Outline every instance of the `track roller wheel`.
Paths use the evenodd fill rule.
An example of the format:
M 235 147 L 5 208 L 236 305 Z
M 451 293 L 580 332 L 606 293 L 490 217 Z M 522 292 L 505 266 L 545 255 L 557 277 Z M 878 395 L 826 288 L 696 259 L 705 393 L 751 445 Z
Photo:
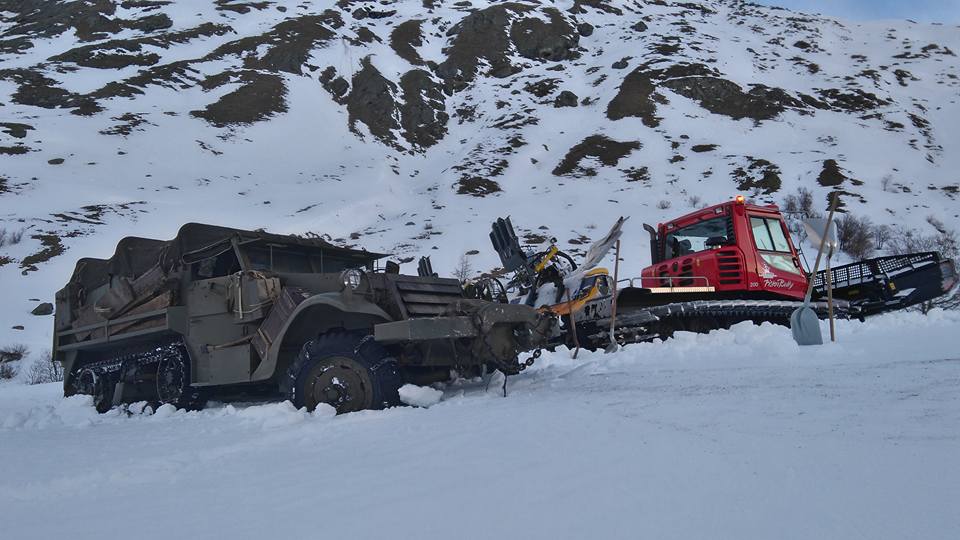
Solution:
M 93 398 L 93 403 L 98 413 L 104 413 L 108 411 L 112 408 L 114 392 L 116 384 L 107 376 L 102 376 L 92 369 L 86 368 L 79 373 L 77 380 L 76 387 L 78 394 L 91 395 Z
M 176 344 L 168 347 L 162 351 L 160 360 L 157 365 L 156 385 L 157 397 L 161 404 L 171 404 L 177 407 L 192 410 L 202 409 L 205 403 L 199 390 L 190 386 L 190 360 L 185 347 L 181 344 Z

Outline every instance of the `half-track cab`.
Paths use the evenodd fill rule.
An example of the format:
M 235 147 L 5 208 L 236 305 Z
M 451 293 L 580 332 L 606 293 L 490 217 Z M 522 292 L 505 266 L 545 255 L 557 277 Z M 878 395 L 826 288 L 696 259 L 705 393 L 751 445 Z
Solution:
M 553 316 L 525 306 L 507 306 L 465 298 L 459 280 L 399 274 L 399 265 L 389 262 L 381 271 L 374 267 L 383 254 L 335 246 L 322 240 L 190 223 L 182 227 L 174 240 L 165 241 L 133 237 L 123 238 L 111 259 L 80 259 L 68 284 L 57 293 L 53 355 L 65 367 L 64 394 L 91 394 L 99 411 L 133 401 L 153 401 L 194 408 L 213 396 L 221 399 L 250 394 L 278 395 L 310 409 L 327 402 L 341 412 L 399 404 L 398 389 L 405 381 L 423 384 L 448 379 L 452 370 L 471 375 L 490 367 L 514 374 L 525 366 L 518 355 L 539 348 L 556 329 Z

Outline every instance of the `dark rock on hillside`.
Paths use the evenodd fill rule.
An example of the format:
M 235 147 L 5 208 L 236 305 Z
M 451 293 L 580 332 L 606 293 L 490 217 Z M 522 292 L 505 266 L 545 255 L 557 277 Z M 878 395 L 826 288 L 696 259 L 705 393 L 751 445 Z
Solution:
M 573 6 L 568 10 L 572 13 L 577 14 L 587 13 L 587 7 L 610 14 L 617 15 L 623 15 L 623 11 L 608 0 L 574 0 Z
M 236 73 L 228 72 L 207 79 L 204 83 L 205 89 L 212 89 L 229 83 L 242 82 L 243 86 L 225 95 L 202 110 L 192 111 L 191 115 L 205 120 L 217 127 L 225 127 L 236 124 L 249 124 L 267 119 L 278 113 L 286 112 L 286 88 L 281 76 L 254 71 L 243 71 Z
M 342 77 L 337 75 L 336 69 L 332 66 L 328 66 L 321 74 L 319 78 L 321 84 L 331 95 L 337 103 L 343 103 L 343 99 L 349 89 L 349 83 Z
M 773 119 L 788 108 L 804 108 L 803 103 L 780 89 L 757 85 L 748 92 L 744 92 L 740 86 L 730 81 L 715 77 L 687 77 L 663 81 L 662 85 L 685 97 L 697 101 L 702 107 L 715 114 L 724 115 L 736 120 L 748 118 L 758 121 Z
M 400 83 L 403 98 L 403 102 L 400 106 L 401 125 L 404 138 L 413 145 L 425 148 L 433 145 L 440 141 L 447 133 L 446 127 L 449 117 L 446 111 L 442 86 L 439 82 L 433 80 L 431 74 L 423 70 L 411 70 L 402 76 Z
M 558 108 L 565 107 L 577 107 L 579 99 L 577 95 L 570 91 L 564 90 L 557 96 L 554 102 L 554 106 Z
M 196 69 L 192 68 L 189 59 L 155 66 L 142 70 L 136 75 L 120 81 L 112 81 L 87 96 L 93 99 L 103 99 L 117 97 L 129 97 L 142 94 L 147 87 L 153 85 L 176 89 L 187 89 L 201 81 L 201 75 Z
M 460 179 L 457 186 L 457 193 L 463 195 L 470 195 L 478 197 L 482 197 L 502 191 L 502 189 L 496 181 L 490 179 L 477 176 L 468 176 Z
M 421 27 L 423 20 L 409 20 L 401 23 L 391 32 L 390 43 L 393 50 L 402 58 L 415 65 L 423 65 L 423 61 L 416 49 L 423 44 Z
M 54 312 L 54 308 L 53 304 L 48 302 L 44 302 L 36 306 L 31 312 L 32 315 L 39 316 L 44 316 L 52 314 Z
M 362 59 L 362 68 L 352 76 L 350 92 L 346 98 L 346 102 L 351 130 L 359 134 L 356 123 L 360 122 L 366 125 L 370 133 L 383 142 L 395 146 L 396 142 L 393 134 L 400 126 L 394 113 L 397 107 L 396 96 L 398 90 L 396 85 L 381 74 L 372 64 L 369 57 Z
M 531 5 L 511 2 L 507 2 L 471 12 L 446 33 L 453 41 L 444 51 L 448 58 L 438 66 L 436 72 L 446 83 L 447 91 L 460 91 L 476 78 L 481 60 L 485 60 L 489 67 L 488 75 L 499 78 L 503 78 L 519 72 L 520 68 L 511 64 L 508 55 L 511 44 L 522 57 L 547 61 L 560 61 L 575 58 L 578 54 L 575 50 L 579 41 L 579 37 L 573 25 L 559 12 L 551 8 L 542 10 L 551 21 L 545 22 L 539 18 L 525 17 L 535 8 Z
M 0 12 L 11 12 L 17 15 L 13 19 L 15 24 L 3 32 L 3 36 L 31 36 L 35 38 L 51 38 L 72 30 L 81 41 L 90 41 L 106 39 L 126 29 L 149 33 L 169 28 L 173 23 L 168 16 L 162 13 L 149 15 L 138 19 L 125 19 L 116 16 L 118 2 L 111 0 L 71 0 L 59 2 L 51 2 L 47 0 L 1 0 L 0 5 Z M 0 41 L 0 50 L 22 51 L 31 48 L 31 44 L 15 39 Z
M 217 5 L 216 9 L 219 11 L 230 11 L 241 14 L 246 14 L 253 10 L 263 10 L 270 6 L 273 3 L 269 1 L 253 1 L 231 0 L 216 0 L 215 3 Z
M 525 17 L 513 23 L 510 32 L 510 37 L 519 54 L 527 58 L 551 61 L 561 61 L 575 58 L 579 56 L 574 50 L 578 47 L 579 36 L 575 29 L 563 16 L 560 12 L 553 8 L 547 8 L 542 11 L 551 19 L 549 23 L 535 17 Z
M 246 68 L 285 72 L 299 75 L 303 73 L 303 66 L 314 48 L 327 42 L 335 36 L 334 30 L 344 25 L 338 11 L 328 10 L 319 15 L 310 15 L 283 21 L 264 34 L 247 37 L 224 44 L 213 51 L 204 60 L 219 59 L 233 55 L 241 57 Z M 266 47 L 266 52 L 261 55 L 260 51 L 261 47 Z
M 602 135 L 591 135 L 570 149 L 562 160 L 551 173 L 557 176 L 567 175 L 576 177 L 597 175 L 593 168 L 579 166 L 582 160 L 589 157 L 595 158 L 604 165 L 612 167 L 617 165 L 620 160 L 641 147 L 639 141 L 617 141 Z
M 461 90 L 476 77 L 480 60 L 485 60 L 490 66 L 489 74 L 495 77 L 505 77 L 515 73 L 518 69 L 510 64 L 507 54 L 509 47 L 509 40 L 507 30 L 512 14 L 529 12 L 532 8 L 523 4 L 505 3 L 472 12 L 449 30 L 446 35 L 453 37 L 451 45 L 443 51 L 448 58 L 438 66 L 437 72 L 447 83 L 448 90 Z
M 350 39 L 351 44 L 358 46 L 362 44 L 380 43 L 382 40 L 379 36 L 367 27 L 363 26 L 355 29 L 356 39 Z
M 20 104 L 50 109 L 61 108 L 70 108 L 74 114 L 83 115 L 89 115 L 94 114 L 102 110 L 95 100 L 87 96 L 70 92 L 58 86 L 56 81 L 37 72 L 27 69 L 14 69 L 10 70 L 0 70 L 0 80 L 9 80 L 18 84 L 18 90 L 12 94 L 13 101 Z
M 49 60 L 57 62 L 70 62 L 82 66 L 103 69 L 117 69 L 130 66 L 147 66 L 154 65 L 160 60 L 160 56 L 154 53 L 142 53 L 142 44 L 132 40 L 105 43 L 74 48 L 62 54 L 51 57 Z

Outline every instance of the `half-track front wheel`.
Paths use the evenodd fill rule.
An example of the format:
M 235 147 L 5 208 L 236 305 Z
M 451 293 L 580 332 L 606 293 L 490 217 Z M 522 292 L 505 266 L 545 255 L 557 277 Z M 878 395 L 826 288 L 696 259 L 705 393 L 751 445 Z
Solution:
M 312 412 L 320 403 L 326 403 L 334 407 L 338 414 L 368 409 L 379 409 L 399 405 L 399 388 L 402 382 L 397 363 L 381 345 L 373 341 L 371 336 L 362 336 L 354 333 L 337 332 L 323 335 L 306 343 L 287 373 L 287 396 L 297 408 L 305 407 Z

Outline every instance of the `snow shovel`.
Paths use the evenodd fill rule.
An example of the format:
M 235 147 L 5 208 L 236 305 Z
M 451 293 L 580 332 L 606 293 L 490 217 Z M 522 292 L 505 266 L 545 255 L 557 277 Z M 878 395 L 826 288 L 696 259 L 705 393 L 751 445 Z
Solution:
M 835 195 L 832 201 L 830 211 L 819 242 L 819 248 L 814 267 L 809 280 L 808 287 L 804 300 L 804 305 L 793 312 L 790 319 L 790 324 L 793 337 L 797 344 L 801 346 L 816 345 L 823 345 L 823 340 L 818 318 L 815 311 L 810 306 L 815 279 L 826 245 L 837 203 L 837 196 Z

